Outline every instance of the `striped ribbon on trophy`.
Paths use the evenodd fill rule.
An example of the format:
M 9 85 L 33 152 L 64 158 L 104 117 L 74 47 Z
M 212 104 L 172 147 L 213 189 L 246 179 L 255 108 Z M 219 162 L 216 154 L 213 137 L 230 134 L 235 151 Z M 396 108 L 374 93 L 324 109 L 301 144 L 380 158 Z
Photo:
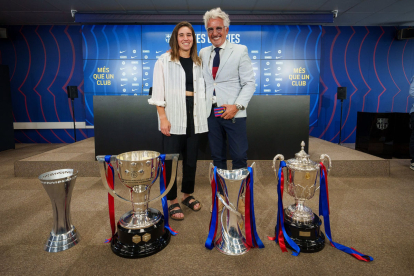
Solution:
M 212 197 L 212 207 L 213 205 L 211 216 L 209 228 L 209 231 L 207 239 L 204 246 L 210 250 L 214 247 L 214 241 L 216 237 L 217 230 L 218 224 L 218 200 L 217 195 L 218 191 L 217 174 L 217 167 L 215 166 L 213 170 L 213 176 L 215 176 L 211 179 Z
M 108 203 L 109 213 L 110 223 L 112 234 L 111 238 L 105 240 L 105 243 L 109 243 L 112 239 L 112 238 L 115 234 L 116 231 L 115 226 L 115 213 L 114 198 L 109 192 L 108 195 Z M 111 160 L 111 155 L 106 155 L 105 157 L 105 161 L 107 164 L 108 168 L 106 171 L 106 178 L 108 185 L 110 189 L 114 190 L 114 170 L 110 160 Z
M 284 214 L 283 203 L 282 198 L 283 200 L 284 182 L 284 176 L 283 169 L 286 165 L 285 161 L 280 161 L 280 165 L 278 173 L 278 182 L 277 186 L 278 200 L 277 223 L 275 234 L 275 237 L 269 237 L 269 240 L 273 240 L 278 243 L 283 253 L 284 252 L 288 252 L 285 243 L 285 239 L 293 250 L 292 255 L 294 256 L 298 256 L 300 252 L 300 248 L 288 235 L 285 229 L 284 222 Z
M 264 245 L 258 235 L 256 229 L 255 215 L 254 208 L 254 183 L 253 168 L 248 166 L 249 175 L 246 179 L 246 184 L 245 207 L 245 218 L 246 224 L 245 222 L 246 243 L 251 247 L 264 248 Z
M 329 214 L 330 214 L 329 203 L 328 185 L 327 172 L 326 168 L 322 162 L 320 162 L 320 190 L 319 211 L 319 215 L 323 215 L 324 221 L 325 233 L 332 246 L 337 249 L 349 254 L 359 260 L 367 262 L 370 262 L 374 260 L 371 256 L 366 255 L 359 252 L 353 248 L 350 248 L 338 243 L 333 242 L 331 236 L 332 238 L 331 232 Z
M 167 197 L 168 196 L 164 196 L 162 199 L 162 205 L 164 216 L 164 226 L 171 234 L 175 236 L 178 232 L 173 229 L 172 228 L 169 224 L 168 208 Z M 167 187 L 165 182 L 166 178 L 165 161 L 166 154 L 161 154 L 160 157 L 161 172 L 160 179 L 160 193 L 163 194 Z M 158 169 L 157 176 L 154 180 L 154 183 L 158 177 L 159 171 Z

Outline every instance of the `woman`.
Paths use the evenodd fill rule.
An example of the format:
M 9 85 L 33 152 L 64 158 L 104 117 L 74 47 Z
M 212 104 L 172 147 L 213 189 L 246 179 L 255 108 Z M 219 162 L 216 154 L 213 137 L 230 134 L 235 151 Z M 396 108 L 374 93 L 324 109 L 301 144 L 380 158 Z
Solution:
M 163 153 L 180 153 L 183 158 L 183 175 L 181 192 L 183 193 L 181 200 L 183 204 L 195 211 L 201 210 L 201 204 L 191 195 L 194 191 L 199 134 L 208 131 L 206 109 L 204 80 L 202 76 L 201 60 L 198 56 L 194 30 L 191 24 L 187 22 L 181 22 L 174 28 L 169 42 L 171 51 L 160 56 L 154 67 L 152 97 L 148 100 L 149 104 L 156 105 L 159 119 L 159 129 L 162 133 Z M 170 204 L 168 213 L 172 219 L 183 220 L 184 216 L 177 199 L 177 187 L 176 182 L 167 196 Z M 170 160 L 166 165 L 167 180 L 171 174 L 172 165 Z

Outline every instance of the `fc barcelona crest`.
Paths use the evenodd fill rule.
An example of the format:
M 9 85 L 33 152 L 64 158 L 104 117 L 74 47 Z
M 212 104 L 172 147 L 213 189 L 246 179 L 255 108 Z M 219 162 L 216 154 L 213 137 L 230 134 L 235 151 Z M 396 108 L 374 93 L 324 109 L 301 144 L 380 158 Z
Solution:
M 377 118 L 377 122 L 376 125 L 378 129 L 383 130 L 387 129 L 388 127 L 388 118 Z

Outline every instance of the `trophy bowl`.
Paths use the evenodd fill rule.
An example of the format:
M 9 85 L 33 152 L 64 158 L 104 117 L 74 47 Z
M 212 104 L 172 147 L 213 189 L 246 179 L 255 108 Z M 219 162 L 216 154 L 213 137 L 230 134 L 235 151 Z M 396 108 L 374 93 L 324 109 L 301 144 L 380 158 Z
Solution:
M 121 183 L 130 190 L 130 199 L 133 209 L 123 215 L 119 221 L 120 225 L 128 229 L 138 229 L 145 228 L 158 224 L 162 217 L 161 212 L 153 208 L 148 208 L 148 203 L 135 205 L 134 203 L 146 202 L 149 200 L 150 190 L 157 176 L 159 165 L 160 167 L 160 153 L 153 151 L 133 151 L 120 154 L 116 156 L 116 163 L 118 176 Z
M 301 159 L 295 158 L 297 159 L 290 159 L 286 162 L 287 166 L 288 194 L 295 198 L 295 204 L 288 206 L 285 210 L 285 214 L 287 218 L 298 223 L 303 224 L 310 223 L 314 218 L 314 214 L 312 210 L 304 205 L 304 202 L 314 197 L 315 192 L 317 188 L 316 182 L 318 173 L 319 166 L 320 165 L 311 160 Z
M 161 182 L 162 166 L 162 155 L 157 151 L 133 151 L 111 156 L 97 156 L 97 159 L 100 164 L 100 171 L 103 183 L 110 195 L 119 200 L 124 202 L 128 202 L 132 204 L 132 210 L 122 215 L 117 224 L 117 233 L 112 236 L 111 245 L 112 250 L 116 255 L 127 258 L 140 258 L 152 255 L 164 249 L 169 244 L 171 233 L 164 227 L 168 225 L 168 214 L 165 218 L 160 211 L 154 208 L 148 207 L 149 203 L 163 198 L 169 192 L 173 185 L 172 184 L 176 176 L 176 169 L 178 161 L 178 154 L 171 154 L 165 155 L 165 160 L 173 160 L 173 166 L 170 184 L 161 194 L 150 200 L 150 191 L 152 186 L 160 175 Z M 108 174 L 112 168 L 111 162 L 116 164 L 116 170 L 119 180 L 129 191 L 129 198 L 125 198 L 118 193 L 114 188 L 114 181 L 111 186 L 111 179 L 108 180 Z
M 312 199 L 319 188 L 317 185 L 317 179 L 319 175 L 319 171 L 320 165 L 309 159 L 309 155 L 304 150 L 305 144 L 302 140 L 301 147 L 301 151 L 295 154 L 295 158 L 290 159 L 286 161 L 286 170 L 287 174 L 286 181 L 288 194 L 294 198 L 295 203 L 284 209 L 284 223 L 287 234 L 299 247 L 301 252 L 310 253 L 317 252 L 323 249 L 325 245 L 325 237 L 320 228 L 322 221 L 309 207 L 305 206 L 305 201 Z M 273 166 L 276 172 L 276 160 L 284 160 L 284 156 L 279 154 L 274 157 Z M 329 161 L 328 172 L 331 167 L 331 160 L 328 155 L 322 154 L 320 158 L 322 163 L 326 158 Z M 278 229 L 275 230 L 277 234 Z M 286 246 L 290 247 L 288 243 Z

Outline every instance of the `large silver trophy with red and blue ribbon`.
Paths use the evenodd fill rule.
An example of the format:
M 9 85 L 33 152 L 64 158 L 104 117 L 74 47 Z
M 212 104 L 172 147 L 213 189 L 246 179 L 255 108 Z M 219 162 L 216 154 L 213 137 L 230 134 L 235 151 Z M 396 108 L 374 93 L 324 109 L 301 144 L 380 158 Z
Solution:
M 233 170 L 229 170 L 219 169 L 211 164 L 210 167 L 210 179 L 212 190 L 212 211 L 208 236 L 205 245 L 210 250 L 214 247 L 224 254 L 231 255 L 241 255 L 247 252 L 253 247 L 265 248 L 257 233 L 256 228 L 254 209 L 254 196 L 253 191 L 255 162 L 250 167 Z M 224 207 L 219 215 L 219 200 Z M 220 235 L 216 236 L 219 227 L 221 230 Z M 219 194 L 219 190 L 223 190 L 223 194 Z
M 116 155 L 98 156 L 96 157 L 100 164 L 100 171 L 103 183 L 108 192 L 108 200 L 110 220 L 112 235 L 106 242 L 111 242 L 111 246 L 112 250 L 116 255 L 127 258 L 140 258 L 152 255 L 160 251 L 166 247 L 170 240 L 171 234 L 175 235 L 177 233 L 169 226 L 168 219 L 168 208 L 166 196 L 170 190 L 175 179 L 178 160 L 178 154 L 169 154 L 165 155 L 154 151 L 133 151 Z M 132 210 L 124 214 L 117 223 L 117 233 L 115 226 L 115 218 L 114 197 L 123 202 L 128 202 L 132 203 Z M 116 164 L 116 171 L 119 179 L 122 184 L 129 189 L 129 198 L 123 197 L 115 188 L 115 170 L 112 163 Z M 165 160 L 172 160 L 173 162 L 170 184 L 166 186 L 165 165 Z M 150 190 L 152 186 L 159 177 L 160 193 L 157 197 L 150 199 Z M 148 207 L 149 202 L 162 199 L 163 212 L 165 216 L 157 209 Z
M 332 241 L 331 231 L 329 217 L 330 212 L 329 205 L 328 182 L 328 173 L 332 166 L 331 159 L 326 153 L 321 155 L 319 164 L 309 159 L 309 155 L 304 150 L 305 144 L 302 140 L 301 147 L 301 151 L 295 154 L 295 158 L 290 159 L 285 162 L 283 155 L 279 154 L 274 157 L 273 166 L 278 182 L 277 188 L 278 196 L 278 203 L 277 222 L 275 230 L 275 237 L 270 238 L 278 243 L 283 252 L 287 252 L 287 247 L 293 250 L 292 255 L 298 256 L 300 252 L 312 253 L 321 251 L 325 245 L 325 235 L 332 246 L 351 255 L 359 260 L 369 262 L 374 259 L 367 255 L 361 253 L 352 248 L 347 247 Z M 305 201 L 311 199 L 319 188 L 320 193 L 319 198 L 319 216 L 323 216 L 325 231 L 324 235 L 320 229 L 323 221 L 308 207 L 304 205 Z M 295 203 L 284 209 L 283 204 L 283 193 L 285 183 L 287 186 L 287 193 L 295 198 Z M 328 162 L 328 169 L 323 163 L 326 159 Z M 317 188 L 317 179 L 319 175 L 320 184 Z M 278 169 L 276 163 L 279 159 L 281 161 Z M 285 178 L 285 171 L 288 176 Z

